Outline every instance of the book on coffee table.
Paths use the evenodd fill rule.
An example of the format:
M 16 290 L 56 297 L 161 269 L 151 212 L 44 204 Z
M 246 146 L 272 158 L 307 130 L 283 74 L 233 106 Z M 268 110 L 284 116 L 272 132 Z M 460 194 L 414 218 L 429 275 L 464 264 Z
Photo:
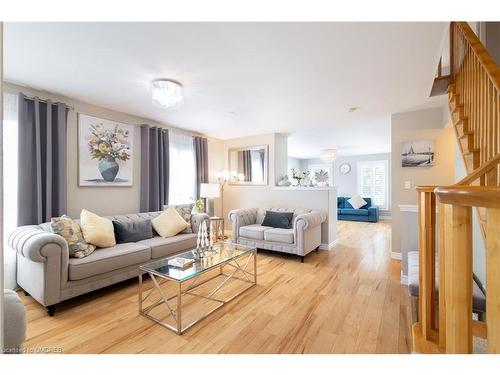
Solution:
M 180 257 L 175 257 L 177 258 L 169 259 L 168 261 L 168 265 L 184 269 L 190 267 L 194 262 L 194 260 Z

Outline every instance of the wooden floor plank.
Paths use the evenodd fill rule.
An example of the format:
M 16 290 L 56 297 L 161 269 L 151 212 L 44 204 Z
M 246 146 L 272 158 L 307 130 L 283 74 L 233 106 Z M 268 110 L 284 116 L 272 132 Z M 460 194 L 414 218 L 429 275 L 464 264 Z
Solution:
M 258 253 L 258 284 L 180 336 L 139 315 L 137 304 L 137 280 L 131 280 L 61 303 L 54 318 L 48 317 L 43 308 L 30 297 L 19 293 L 27 309 L 28 328 L 26 347 L 52 346 L 62 348 L 63 353 L 406 353 L 411 352 L 407 312 L 407 289 L 400 284 L 400 262 L 390 258 L 390 222 L 370 223 L 338 222 L 339 241 L 333 250 L 311 253 L 302 264 L 293 256 L 264 251 Z M 146 278 L 145 287 L 150 288 L 153 284 Z

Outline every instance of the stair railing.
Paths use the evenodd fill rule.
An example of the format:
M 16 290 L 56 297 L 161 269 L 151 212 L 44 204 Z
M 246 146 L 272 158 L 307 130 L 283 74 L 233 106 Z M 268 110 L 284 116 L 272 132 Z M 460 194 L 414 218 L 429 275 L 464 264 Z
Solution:
M 419 196 L 419 304 L 418 321 L 412 328 L 415 350 L 425 352 L 472 353 L 472 334 L 487 338 L 489 353 L 500 353 L 500 187 L 454 185 L 445 187 L 426 186 L 417 188 Z M 485 286 L 487 291 L 486 324 L 472 320 L 472 296 L 473 284 L 472 261 L 472 207 L 485 208 L 487 217 L 486 246 L 486 255 L 487 277 Z M 436 242 L 438 259 L 438 288 L 436 288 Z M 438 293 L 439 299 L 436 307 L 436 289 Z
M 466 22 L 452 22 L 450 26 L 450 43 L 451 83 L 448 90 L 453 123 L 466 164 L 467 176 L 455 185 L 446 187 L 424 186 L 417 188 L 419 207 L 419 304 L 418 321 L 412 328 L 414 346 L 416 351 L 428 353 L 472 353 L 473 335 L 487 338 L 489 353 L 500 353 L 500 79 L 499 68 Z M 486 283 L 487 300 L 486 323 L 472 320 L 472 296 L 473 284 L 472 261 L 472 207 L 478 210 L 482 234 L 485 239 L 487 276 Z M 436 290 L 439 300 L 436 306 Z
M 452 22 L 450 26 L 450 65 L 451 79 L 450 92 L 455 96 L 452 111 L 456 117 L 456 121 L 465 120 L 463 126 L 464 134 L 474 134 L 470 139 L 471 143 L 468 152 L 472 154 L 477 153 L 473 167 L 468 172 L 478 167 L 500 153 L 500 72 L 497 64 L 482 44 L 470 27 L 467 22 Z

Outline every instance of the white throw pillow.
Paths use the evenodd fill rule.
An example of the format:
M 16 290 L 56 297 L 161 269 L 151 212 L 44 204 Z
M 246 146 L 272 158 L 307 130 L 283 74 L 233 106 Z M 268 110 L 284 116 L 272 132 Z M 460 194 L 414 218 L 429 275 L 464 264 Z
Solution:
M 174 207 L 170 207 L 161 214 L 155 218 L 151 220 L 152 226 L 161 237 L 166 238 L 171 237 L 176 235 L 188 227 L 189 225 L 181 216 L 178 212 Z
M 368 203 L 362 198 L 358 195 L 356 195 L 349 199 L 348 200 L 349 204 L 355 209 L 358 209 L 362 207 Z
M 87 210 L 83 209 L 80 215 L 80 225 L 83 236 L 86 242 L 101 248 L 115 246 L 116 242 L 114 232 L 114 228 L 111 220 L 99 216 Z

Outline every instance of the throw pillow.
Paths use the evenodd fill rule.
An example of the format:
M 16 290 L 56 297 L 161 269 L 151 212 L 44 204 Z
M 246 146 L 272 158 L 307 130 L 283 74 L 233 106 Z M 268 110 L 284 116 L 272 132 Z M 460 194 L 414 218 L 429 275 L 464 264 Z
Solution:
M 152 226 L 161 237 L 166 238 L 174 236 L 186 229 L 189 225 L 181 216 L 178 212 L 174 207 L 168 207 L 165 211 L 155 218 L 151 220 Z
M 67 215 L 64 215 L 60 217 L 51 218 L 51 226 L 53 233 L 62 236 L 66 240 L 68 244 L 69 256 L 76 258 L 83 258 L 93 253 L 96 248 L 95 246 L 87 243 L 84 239 L 80 226 Z
M 184 220 L 186 222 L 189 224 L 182 232 L 183 233 L 193 233 L 190 223 L 191 223 L 192 211 L 193 211 L 194 203 L 193 204 L 189 204 L 177 205 L 173 206 Z
M 269 226 L 274 228 L 291 229 L 292 227 L 293 212 L 282 212 L 266 211 L 266 214 L 262 223 L 262 226 Z
M 87 210 L 83 209 L 80 215 L 80 224 L 85 241 L 101 248 L 114 246 L 116 243 L 112 221 L 106 218 L 101 217 Z
M 115 238 L 117 243 L 137 242 L 145 239 L 149 239 L 153 237 L 152 229 L 151 220 L 147 219 L 148 220 L 136 220 L 128 222 L 116 221 L 114 220 L 112 221 L 114 229 Z
M 367 204 L 367 202 L 362 198 L 358 195 L 357 195 L 347 200 L 351 206 L 355 209 L 359 209 Z

